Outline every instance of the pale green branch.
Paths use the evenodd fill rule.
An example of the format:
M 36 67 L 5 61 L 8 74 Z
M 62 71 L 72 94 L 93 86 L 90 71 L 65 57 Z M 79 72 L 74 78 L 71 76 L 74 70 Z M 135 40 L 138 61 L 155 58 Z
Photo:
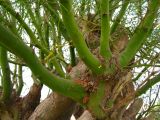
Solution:
M 44 53 L 48 53 L 48 51 L 45 47 L 44 49 L 44 46 L 41 45 L 37 39 L 32 31 L 22 18 L 19 14 L 20 13 L 18 13 L 15 11 L 14 10 L 7 1 L 5 1 L 1 0 L 0 3 L 1 6 L 5 8 L 5 10 L 9 12 L 13 17 L 16 17 L 14 18 L 18 20 L 18 21 L 22 26 L 25 30 L 29 36 L 31 40 L 35 45 L 37 47 L 43 51 Z
M 122 18 L 125 13 L 128 6 L 130 0 L 123 0 L 122 5 L 122 7 L 119 13 L 114 21 L 114 22 L 111 28 L 111 33 L 110 31 L 111 34 L 115 32 L 116 29 L 121 21 Z
M 101 0 L 101 5 L 100 3 L 101 7 L 101 30 L 100 45 L 100 53 L 103 57 L 107 59 L 111 58 L 112 54 L 110 48 L 109 42 L 110 34 L 110 25 L 109 10 L 109 0 Z
M 141 47 L 147 39 L 148 35 L 150 34 L 153 27 L 153 23 L 154 21 L 160 6 L 160 1 L 158 0 L 152 0 L 154 1 L 150 1 L 149 4 L 147 12 L 144 18 L 136 29 L 134 34 L 132 38 L 130 39 L 128 44 L 124 51 L 121 53 L 120 58 L 120 63 L 121 67 L 126 67 L 132 59 L 133 59 L 137 52 Z
M 62 78 L 55 75 L 50 72 L 43 66 L 35 55 L 32 51 L 24 42 L 20 40 L 12 33 L 4 27 L 5 26 L 0 25 L 0 36 L 1 36 L 0 40 L 0 44 L 15 54 L 19 57 L 23 59 L 23 60 L 28 66 L 32 71 L 37 78 L 44 84 L 55 91 L 61 94 L 69 97 L 75 100 L 80 101 L 84 96 L 85 95 L 84 88 L 81 87 L 81 85 L 76 84 L 74 81 Z
M 62 14 L 64 23 L 68 33 L 69 33 L 70 36 L 78 52 L 80 57 L 84 62 L 93 72 L 97 73 L 101 73 L 105 70 L 104 69 L 101 65 L 99 61 L 89 50 L 86 44 L 82 34 L 79 30 L 75 20 L 74 17 L 72 10 L 72 0 L 59 0 L 61 5 Z

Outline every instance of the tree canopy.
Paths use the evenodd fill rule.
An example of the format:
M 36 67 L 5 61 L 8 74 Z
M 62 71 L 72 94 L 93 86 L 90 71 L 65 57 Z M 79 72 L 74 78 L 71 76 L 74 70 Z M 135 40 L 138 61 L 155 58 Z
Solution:
M 70 0 L 0 0 L 0 63 L 1 73 L 0 114 L 2 120 L 7 118 L 18 119 L 28 119 L 33 120 L 39 118 L 48 120 L 53 119 L 57 119 L 68 120 L 73 113 L 76 117 L 75 107 L 78 106 L 84 110 L 89 110 L 87 114 L 91 114 L 92 118 L 99 119 L 110 120 L 147 119 L 151 119 L 150 116 L 153 116 L 152 111 L 158 110 L 154 108 L 158 99 L 159 87 L 156 86 L 160 80 L 160 60 L 159 62 L 160 54 L 160 0 Z M 26 96 L 22 96 L 21 92 L 25 85 L 23 79 L 23 67 L 28 67 L 32 72 L 32 78 L 34 83 Z M 40 102 L 40 95 L 43 84 L 53 91 L 49 97 Z M 139 111 L 143 103 L 149 100 L 147 109 Z M 45 115 L 41 114 L 46 112 L 46 108 L 49 112 Z M 11 70 L 11 65 L 14 65 L 14 70 Z M 142 100 L 142 97 L 150 96 Z M 55 105 L 51 107 L 53 100 Z M 80 120 L 83 114 L 79 114 Z M 70 107 L 68 111 L 66 109 Z M 90 120 L 89 116 L 87 119 Z

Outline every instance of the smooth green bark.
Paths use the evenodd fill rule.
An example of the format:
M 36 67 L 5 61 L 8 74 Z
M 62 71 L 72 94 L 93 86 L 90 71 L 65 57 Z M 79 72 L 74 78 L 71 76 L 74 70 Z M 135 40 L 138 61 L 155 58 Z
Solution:
M 106 87 L 105 82 L 104 80 L 101 80 L 99 83 L 98 87 L 96 92 L 92 93 L 90 96 L 90 100 L 88 104 L 88 107 L 93 114 L 98 118 L 100 118 L 100 119 L 105 117 L 105 113 L 102 108 L 103 107 L 103 103 L 102 103 L 105 96 L 105 85 Z
M 4 103 L 8 103 L 10 100 L 11 95 L 12 91 L 12 85 L 10 75 L 10 70 L 8 62 L 7 53 L 6 49 L 2 47 L 0 47 L 0 63 L 2 71 L 2 88 L 3 86 L 2 92 L 2 96 L 1 100 L 2 99 Z
M 78 52 L 80 57 L 84 62 L 93 72 L 97 73 L 101 73 L 105 70 L 104 69 L 101 65 L 99 61 L 89 50 L 81 33 L 79 30 L 75 20 L 74 17 L 71 7 L 72 5 L 72 0 L 60 0 L 61 7 L 63 20 L 68 33 L 69 33 L 70 36 Z
M 1 45 L 9 50 L 15 54 L 19 57 L 23 59 L 23 60 L 30 68 L 36 77 L 44 84 L 53 90 L 61 94 L 69 97 L 77 101 L 81 100 L 84 96 L 85 95 L 84 88 L 83 88 L 79 85 L 74 82 L 74 81 L 66 79 L 56 76 L 50 72 L 46 69 L 44 67 L 40 62 L 33 52 L 32 51 L 28 46 L 26 46 L 24 42 L 20 40 L 13 34 L 4 27 L 1 24 L 0 27 L 0 37 L 1 35 L 0 41 L 0 45 Z
M 110 48 L 109 42 L 110 38 L 109 40 L 110 36 L 110 25 L 109 10 L 109 0 L 101 0 L 100 9 L 101 7 L 101 30 L 100 45 L 100 54 L 106 59 L 107 59 L 111 58 L 112 54 Z
M 129 63 L 134 57 L 139 49 L 140 49 L 143 44 L 147 39 L 148 35 L 152 29 L 153 24 L 154 20 L 157 15 L 158 10 L 160 6 L 160 1 L 158 0 L 153 0 L 152 2 L 150 1 L 148 8 L 148 10 L 144 18 L 136 29 L 134 34 L 132 38 L 130 40 L 126 48 L 122 53 L 120 56 L 120 66 L 122 67 L 126 67 Z

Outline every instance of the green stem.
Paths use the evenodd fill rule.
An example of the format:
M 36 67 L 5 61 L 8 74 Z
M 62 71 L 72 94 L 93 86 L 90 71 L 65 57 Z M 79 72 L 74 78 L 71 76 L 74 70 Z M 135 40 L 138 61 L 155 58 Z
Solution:
M 41 16 L 40 13 L 40 1 L 36 1 L 35 4 L 36 4 L 35 7 L 36 5 L 35 10 L 35 17 L 37 25 L 37 30 L 39 34 L 41 40 L 41 44 L 43 44 L 46 48 L 47 46 L 47 45 L 43 35 L 42 29 L 44 29 L 43 26 L 43 22 L 41 21 L 43 21 Z
M 148 82 L 139 89 L 136 91 L 136 95 L 137 97 L 143 94 L 154 85 L 159 82 L 160 82 L 160 74 L 159 74 L 153 78 L 149 80 L 148 81 Z
M 75 20 L 74 17 L 71 7 L 72 0 L 60 0 L 61 7 L 63 20 L 68 33 L 69 33 L 70 36 L 78 52 L 80 57 L 89 68 L 94 72 L 98 74 L 98 73 L 102 73 L 104 70 L 104 69 L 101 65 L 99 61 L 89 50 L 86 44 L 82 34 L 79 30 Z
M 32 71 L 37 78 L 44 84 L 56 92 L 57 92 L 63 95 L 71 98 L 77 101 L 81 100 L 85 95 L 84 88 L 80 85 L 71 80 L 65 79 L 57 76 L 51 73 L 43 66 L 35 55 L 32 51 L 24 42 L 20 40 L 13 34 L 3 26 L 1 24 L 0 26 L 0 34 L 1 38 L 0 41 L 0 45 L 4 46 L 6 48 L 16 55 L 24 60 L 24 61 Z
M 138 80 L 141 76 L 143 73 L 144 75 L 144 73 L 149 67 L 150 66 L 145 66 L 147 67 L 143 68 L 143 70 L 137 75 L 135 79 L 133 79 L 134 82 Z
M 143 70 L 139 73 L 135 79 L 133 79 L 134 82 L 138 80 L 141 76 L 142 75 L 143 75 L 146 70 L 150 67 L 152 66 L 157 67 L 155 64 L 156 64 L 156 61 L 158 61 L 159 57 L 158 58 L 159 54 L 156 54 L 150 62 L 150 63 L 145 65 L 144 63 L 143 67 L 144 66 Z M 155 63 L 153 66 L 154 61 Z M 135 65 L 134 67 L 136 67 Z M 147 60 L 147 62 L 148 62 L 148 61 Z
M 40 48 L 42 54 L 45 53 L 45 54 L 49 54 L 49 50 L 48 50 L 43 46 L 39 43 L 32 31 L 28 26 L 23 20 L 20 15 L 13 10 L 11 6 L 9 6 L 11 7 L 7 6 L 6 2 L 1 2 L 3 3 L 0 3 L 9 13 L 10 11 L 11 16 L 12 14 L 14 18 L 15 17 L 24 28 L 30 37 L 33 43 L 39 48 Z M 30 7 L 28 6 L 30 5 L 27 5 L 25 6 L 29 8 L 27 9 L 30 16 L 34 24 L 37 29 L 38 32 L 41 37 L 41 39 L 43 39 L 41 31 L 35 18 L 33 12 L 32 12 Z M 55 64 L 56 69 L 57 68 L 57 64 Z M 47 43 L 45 42 L 47 41 L 43 42 L 41 43 Z M 48 33 L 46 34 L 49 34 L 49 30 Z M 62 76 L 62 71 L 61 74 Z M 59 69 L 58 70 L 59 72 Z M 63 75 L 64 77 L 64 74 Z
M 111 58 L 112 53 L 111 52 L 109 44 L 110 32 L 110 25 L 109 10 L 109 0 L 101 0 L 101 30 L 100 45 L 100 53 L 103 57 L 107 59 Z
M 24 21 L 20 15 L 15 11 L 13 10 L 15 9 L 11 9 L 13 8 L 6 3 L 9 3 L 5 1 L 1 1 L 0 4 L 2 6 L 14 17 L 17 19 L 20 24 L 21 24 L 28 34 L 31 40 L 35 45 L 37 47 L 42 50 L 43 50 L 44 53 L 48 53 L 48 50 L 46 49 L 40 44 L 32 31 Z
M 100 0 L 95 0 L 96 4 L 96 13 L 98 13 L 99 15 L 100 11 Z
M 16 65 L 26 66 L 26 64 L 20 61 L 18 61 L 14 60 L 16 61 L 8 60 L 8 62 Z
M 151 32 L 153 25 L 154 20 L 157 15 L 157 11 L 159 10 L 160 2 L 159 0 L 150 1 L 149 5 L 148 10 L 144 18 L 136 29 L 134 34 L 133 37 L 132 37 L 124 51 L 121 53 L 120 58 L 120 62 L 119 62 L 121 66 L 122 67 L 126 67 L 129 63 L 134 57 L 139 49 L 140 49 L 143 44 L 147 39 L 147 37 Z
M 52 62 L 54 66 L 59 75 L 59 76 L 64 77 L 65 77 L 65 73 L 62 68 L 62 67 L 58 61 L 57 62 L 56 58 L 52 58 L 54 59 L 51 59 L 51 64 Z
M 67 35 L 67 31 L 60 17 L 56 11 L 55 12 L 55 8 L 54 10 L 53 7 L 49 4 L 44 4 L 44 7 L 46 7 L 52 16 L 50 17 L 53 17 L 54 21 L 56 25 L 59 30 L 59 32 L 60 30 L 63 36 L 64 36 L 65 40 L 70 41 L 70 38 L 68 34 Z
M 71 63 L 70 61 L 72 67 L 76 65 L 76 59 L 75 52 L 74 48 L 75 50 L 74 46 L 70 43 L 70 57 L 71 61 L 70 59 Z
M 110 6 L 110 16 L 111 18 L 114 14 L 116 10 L 119 6 L 120 2 L 123 2 L 120 0 L 110 0 L 109 4 Z
M 105 94 L 105 88 L 106 84 L 104 80 L 101 80 L 99 83 L 97 91 L 91 94 L 90 96 L 90 100 L 87 106 L 89 107 L 89 111 L 90 109 L 93 114 L 94 112 L 94 114 L 97 118 L 101 118 L 105 117 L 105 114 L 103 110 L 102 111 L 103 104 L 102 106 L 103 102 L 102 104 Z
M 80 10 L 80 14 L 82 17 L 85 13 L 85 10 L 86 6 L 85 8 L 86 4 L 86 0 L 82 0 L 81 3 Z
M 2 75 L 2 83 L 3 89 L 2 98 L 3 102 L 8 103 L 10 99 L 12 91 L 12 85 L 10 75 L 10 70 L 8 62 L 7 53 L 6 49 L 2 47 L 0 47 L 0 60 L 3 77 Z
M 44 27 L 45 31 L 44 29 L 45 33 L 45 38 L 44 36 L 46 44 L 48 49 L 50 49 L 49 38 L 49 33 L 50 35 L 49 31 L 50 33 L 49 29 L 50 30 L 49 24 L 47 16 L 48 17 L 47 11 L 45 15 L 46 17 L 44 24 Z
M 40 38 L 42 44 L 46 47 L 46 43 L 44 39 L 41 26 L 41 21 L 40 23 L 39 17 L 36 16 L 36 18 L 31 7 L 31 4 L 27 1 L 29 0 L 24 0 L 23 3 L 27 11 L 27 12 L 29 15 L 33 23 L 33 24 L 35 27 L 37 31 L 38 35 Z M 37 11 L 36 12 L 37 14 Z
M 114 21 L 114 22 L 111 28 L 111 34 L 114 33 L 121 20 L 125 13 L 130 0 L 124 0 L 122 4 L 122 7 L 118 15 Z
M 22 70 L 22 66 L 20 64 L 18 67 L 18 85 L 17 94 L 20 95 L 23 87 L 23 83 Z

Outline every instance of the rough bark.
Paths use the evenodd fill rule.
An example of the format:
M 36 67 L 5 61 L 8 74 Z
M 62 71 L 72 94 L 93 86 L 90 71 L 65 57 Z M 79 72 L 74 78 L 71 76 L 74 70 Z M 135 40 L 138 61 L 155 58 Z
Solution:
M 70 118 L 72 114 L 75 107 L 75 102 L 68 98 L 60 95 L 56 93 L 52 93 L 43 101 L 42 101 L 40 105 L 36 108 L 34 112 L 29 119 L 30 120 L 38 120 L 36 119 L 41 120 L 70 120 Z
M 28 120 L 28 119 L 32 113 L 39 104 L 40 103 L 41 91 L 42 85 L 38 85 L 34 83 L 30 89 L 29 93 L 22 99 L 21 113 L 20 111 L 21 115 L 21 118 L 24 120 Z
M 84 113 L 76 120 L 94 120 L 94 119 L 89 111 L 85 110 Z
M 35 119 L 42 120 L 70 120 L 70 118 L 74 111 L 76 106 L 76 102 L 68 98 L 57 93 L 53 92 L 44 100 L 39 104 L 33 113 L 29 118 L 29 120 L 37 120 Z M 85 73 L 87 68 L 81 60 L 76 66 L 71 69 L 69 74 L 72 79 L 77 80 L 82 79 L 80 78 L 86 77 L 84 73 Z
M 75 108 L 75 110 L 73 114 L 76 119 L 77 119 L 82 115 L 85 110 L 85 108 L 78 104 L 77 104 Z
M 30 89 L 29 93 L 23 98 L 22 98 L 17 95 L 15 90 L 12 91 L 11 101 L 9 103 L 5 104 L 1 101 L 0 106 L 1 111 L 0 112 L 0 120 L 14 120 L 12 119 L 21 120 L 28 120 L 28 118 L 32 113 L 39 103 L 40 101 L 41 87 L 42 87 L 41 85 L 33 84 Z

